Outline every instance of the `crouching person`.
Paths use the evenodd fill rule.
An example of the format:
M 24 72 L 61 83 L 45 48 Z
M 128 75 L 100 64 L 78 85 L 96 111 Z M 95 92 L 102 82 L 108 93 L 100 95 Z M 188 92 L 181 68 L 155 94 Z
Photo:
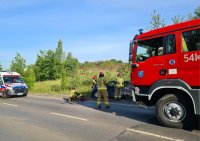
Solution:
M 71 91 L 70 90 L 70 94 L 69 97 L 68 102 L 72 102 L 77 100 L 77 98 L 80 94 L 79 93 L 75 87 L 73 87 Z

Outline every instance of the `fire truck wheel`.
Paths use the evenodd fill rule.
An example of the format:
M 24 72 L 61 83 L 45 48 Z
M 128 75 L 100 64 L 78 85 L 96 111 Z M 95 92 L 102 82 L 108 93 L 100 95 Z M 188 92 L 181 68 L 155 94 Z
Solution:
M 164 125 L 168 127 L 177 128 L 188 128 L 191 126 L 192 122 L 191 122 L 194 116 L 192 115 L 194 115 L 191 108 L 190 104 L 182 97 L 177 97 L 177 96 L 173 94 L 169 94 L 164 96 L 160 99 L 159 99 L 156 105 L 156 115 L 159 121 Z

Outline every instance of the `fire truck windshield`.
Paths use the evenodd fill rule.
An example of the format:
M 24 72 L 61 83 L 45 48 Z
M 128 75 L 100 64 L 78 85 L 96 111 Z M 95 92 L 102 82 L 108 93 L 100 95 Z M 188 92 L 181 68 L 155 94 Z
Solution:
M 144 61 L 149 58 L 153 56 L 156 56 L 163 55 L 164 51 L 163 53 L 163 41 L 161 36 L 160 38 L 156 38 L 148 40 L 138 41 L 137 46 L 137 60 L 135 61 L 139 62 Z

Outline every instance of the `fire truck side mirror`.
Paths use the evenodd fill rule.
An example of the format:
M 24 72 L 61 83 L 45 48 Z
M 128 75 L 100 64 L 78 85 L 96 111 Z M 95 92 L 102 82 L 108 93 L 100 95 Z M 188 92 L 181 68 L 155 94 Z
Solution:
M 133 40 L 133 43 L 136 44 L 138 43 L 138 40 Z
M 138 68 L 139 66 L 139 64 L 135 63 L 133 63 L 131 67 L 134 68 Z
M 133 61 L 132 60 L 132 54 L 129 54 L 129 62 Z

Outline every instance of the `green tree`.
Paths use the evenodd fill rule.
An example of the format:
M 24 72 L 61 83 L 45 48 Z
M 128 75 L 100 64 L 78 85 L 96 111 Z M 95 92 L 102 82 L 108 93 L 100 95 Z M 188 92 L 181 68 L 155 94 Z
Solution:
M 200 6 L 198 6 L 194 11 L 194 13 L 189 13 L 187 19 L 188 20 L 190 20 L 200 18 Z
M 79 67 L 79 63 L 77 59 L 73 57 L 71 53 L 68 53 L 68 54 L 65 61 L 63 62 L 61 72 L 61 87 L 62 89 L 66 89 L 68 83 L 70 88 L 73 86 L 76 87 L 78 84 L 79 86 L 79 78 L 78 80 L 79 76 L 77 75 L 79 75 L 78 71 Z
M 68 53 L 65 64 L 65 68 L 67 73 L 67 76 L 72 77 L 77 74 L 79 67 L 79 63 L 77 59 L 73 57 L 71 53 Z
M 110 62 L 117 63 L 123 63 L 123 61 L 122 60 L 110 59 Z
M 164 27 L 166 25 L 164 21 L 164 18 L 162 21 L 160 14 L 157 13 L 156 10 L 154 10 L 152 16 L 151 14 L 152 21 L 150 23 L 150 27 L 147 28 L 147 30 L 151 30 L 161 28 L 159 27 Z
M 24 76 L 24 72 L 26 68 L 25 60 L 18 52 L 16 56 L 12 61 L 12 62 L 10 66 L 10 69 L 11 71 L 15 71 L 21 74 L 21 76 Z
M 187 20 L 191 20 L 195 18 L 194 17 L 193 13 L 189 13 L 187 16 Z
M 55 54 L 53 50 L 48 50 L 45 57 L 44 62 L 44 72 L 48 73 L 47 74 L 47 79 L 50 80 L 55 80 L 56 79 L 55 72 L 55 66 L 54 62 L 55 58 Z
M 200 18 L 200 6 L 198 6 L 194 11 L 194 13 L 189 13 L 186 18 L 183 16 L 178 15 L 173 17 L 172 19 L 173 23 L 176 23 L 174 24 L 182 22 L 189 20 Z
M 119 61 L 115 59 L 110 59 L 110 63 L 111 62 L 117 63 Z
M 3 71 L 3 68 L 1 62 L 0 65 L 0 71 Z
M 184 17 L 183 17 L 179 15 L 175 16 L 172 18 L 172 20 L 174 24 L 179 23 L 184 21 Z
M 200 18 L 200 6 L 199 6 L 195 9 L 194 14 L 195 14 L 194 17 L 195 19 Z
M 44 61 L 43 61 L 45 57 L 45 51 L 44 50 L 40 50 L 39 54 L 37 54 L 37 59 L 35 63 L 34 70 L 36 78 L 36 81 L 40 81 L 45 80 L 45 74 L 43 74 L 43 65 Z
M 34 70 L 37 82 L 38 81 L 51 80 L 55 80 L 56 76 L 55 78 L 55 64 L 54 62 L 55 54 L 53 50 L 43 51 L 45 50 L 40 50 L 40 54 L 37 55 L 37 59 L 35 65 Z
M 71 90 L 73 87 L 78 88 L 81 84 L 82 86 L 82 82 L 80 78 L 79 73 L 77 75 L 73 75 L 75 76 L 68 79 L 69 83 L 68 86 Z
M 28 66 L 24 73 L 24 80 L 28 86 L 29 89 L 31 89 L 34 85 L 36 81 L 35 74 L 33 68 L 33 66 Z
M 63 62 L 62 65 L 60 72 L 61 70 L 61 74 L 60 79 L 61 77 L 60 81 L 61 79 L 61 89 L 64 90 L 66 89 L 67 83 L 67 73 L 65 67 L 65 62 Z
M 55 67 L 55 75 L 56 79 L 60 78 L 62 66 L 62 64 L 64 60 L 65 54 L 63 50 L 63 44 L 61 40 L 59 40 L 58 43 L 58 45 L 55 52 L 55 61 L 54 59 Z

